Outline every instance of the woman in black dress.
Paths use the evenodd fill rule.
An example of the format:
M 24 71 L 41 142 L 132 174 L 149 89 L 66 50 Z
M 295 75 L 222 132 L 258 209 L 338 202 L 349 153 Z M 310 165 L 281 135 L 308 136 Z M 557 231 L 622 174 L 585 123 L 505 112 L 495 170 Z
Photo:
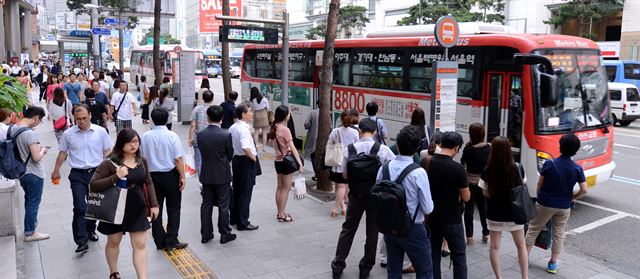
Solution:
M 116 279 L 120 278 L 118 271 L 117 264 L 120 248 L 120 243 L 124 234 L 129 231 L 133 250 L 133 262 L 138 278 L 147 278 L 147 266 L 146 231 L 151 227 L 147 216 L 147 203 L 150 209 L 148 213 L 152 220 L 158 216 L 159 210 L 153 185 L 146 162 L 140 154 L 140 138 L 136 131 L 129 129 L 124 129 L 118 134 L 116 142 L 112 152 L 98 167 L 93 176 L 90 183 L 91 192 L 99 192 L 114 186 L 122 178 L 126 178 L 128 191 L 123 221 L 121 225 L 100 222 L 97 229 L 101 233 L 108 236 L 105 249 L 107 261 L 110 271 L 110 279 Z

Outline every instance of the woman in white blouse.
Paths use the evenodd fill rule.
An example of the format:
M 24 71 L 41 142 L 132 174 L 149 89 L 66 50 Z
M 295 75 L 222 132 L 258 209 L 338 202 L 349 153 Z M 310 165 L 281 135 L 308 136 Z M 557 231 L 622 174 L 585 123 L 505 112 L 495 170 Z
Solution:
M 328 143 L 341 143 L 345 148 L 350 144 L 354 143 L 359 140 L 359 132 L 353 128 L 354 123 L 357 123 L 359 119 L 359 113 L 354 109 L 350 109 L 342 112 L 340 116 L 341 126 L 333 129 L 329 136 Z M 333 217 L 337 216 L 339 208 L 343 216 L 346 215 L 347 206 L 346 205 L 346 201 L 348 186 L 347 181 L 342 174 L 346 167 L 346 162 L 343 161 L 341 165 L 332 167 L 329 178 L 333 182 L 335 183 L 335 203 L 332 209 L 331 216 Z
M 252 108 L 254 112 L 254 119 L 253 123 L 254 133 L 254 142 L 256 143 L 258 152 L 261 152 L 266 145 L 267 141 L 267 134 L 269 130 L 269 121 L 268 117 L 269 105 L 267 99 L 263 97 L 257 87 L 252 87 L 251 89 L 250 100 L 252 104 Z M 260 130 L 262 134 L 262 146 L 258 145 Z

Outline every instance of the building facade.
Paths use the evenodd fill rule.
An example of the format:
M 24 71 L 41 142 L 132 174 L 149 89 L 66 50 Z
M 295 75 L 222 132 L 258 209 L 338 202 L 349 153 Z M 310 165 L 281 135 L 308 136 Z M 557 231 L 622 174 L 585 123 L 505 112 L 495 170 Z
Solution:
M 35 9 L 35 1 L 13 0 L 0 0 L 0 6 L 2 11 L 0 14 L 0 21 L 2 24 L 0 27 L 0 53 L 2 53 L 2 61 L 19 61 L 20 55 L 23 53 L 31 54 L 33 40 L 32 33 L 32 20 Z

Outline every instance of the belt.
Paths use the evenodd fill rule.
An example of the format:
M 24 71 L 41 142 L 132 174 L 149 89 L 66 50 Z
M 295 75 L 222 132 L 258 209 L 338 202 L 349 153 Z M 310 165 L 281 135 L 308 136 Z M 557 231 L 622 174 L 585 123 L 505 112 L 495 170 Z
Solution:
M 98 168 L 96 167 L 92 168 L 88 168 L 84 169 L 76 168 L 72 168 L 71 171 L 85 172 L 89 173 L 93 173 Z

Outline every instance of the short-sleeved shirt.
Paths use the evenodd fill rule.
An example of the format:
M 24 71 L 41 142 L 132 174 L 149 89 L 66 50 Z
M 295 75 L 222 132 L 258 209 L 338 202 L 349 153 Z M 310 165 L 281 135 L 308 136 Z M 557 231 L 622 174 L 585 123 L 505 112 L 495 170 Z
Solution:
M 103 92 L 97 92 L 95 95 L 95 99 L 100 102 L 101 102 L 105 105 L 108 105 L 109 103 L 109 101 L 107 95 Z
M 183 148 L 179 136 L 174 132 L 168 130 L 166 126 L 163 125 L 159 126 L 155 126 L 149 131 L 143 134 L 141 141 L 141 151 L 148 164 L 150 172 L 166 172 L 170 171 L 176 167 L 175 160 L 184 156 Z
M 67 100 L 64 101 L 66 102 L 59 106 L 59 105 L 55 104 L 55 102 L 51 102 L 49 106 L 49 114 L 52 120 L 55 121 L 60 118 L 66 115 L 67 119 L 71 118 L 73 105 L 72 105 L 71 101 Z
M 69 99 L 72 103 L 74 105 L 76 105 L 80 103 L 80 91 L 82 90 L 82 86 L 78 83 L 73 83 L 73 84 L 69 82 L 64 85 L 64 89 L 67 91 L 67 95 Z
M 198 132 L 205 128 L 209 125 L 208 121 L 207 110 L 209 108 L 210 104 L 202 104 L 204 105 L 199 105 L 195 107 L 192 111 L 191 118 L 192 121 L 195 121 L 196 126 L 195 128 L 195 132 L 192 139 L 192 144 L 197 147 L 197 132 Z
M 99 126 L 92 124 L 87 131 L 83 131 L 76 125 L 64 132 L 60 140 L 59 147 L 59 151 L 66 152 L 68 156 L 68 163 L 71 168 L 80 169 L 88 169 L 97 167 L 104 160 L 104 151 L 111 149 L 113 144 L 105 129 Z
M 539 174 L 544 177 L 544 181 L 537 196 L 537 202 L 542 205 L 548 207 L 564 209 L 570 208 L 573 195 L 573 188 L 576 183 L 581 183 L 586 181 L 583 169 L 568 156 L 561 156 L 555 159 L 546 161 Z
M 492 221 L 503 222 L 513 222 L 512 208 L 512 204 L 510 196 L 511 191 L 507 191 L 500 194 L 492 195 L 489 197 L 487 197 L 487 219 Z M 518 168 L 514 165 L 512 169 L 511 174 L 509 174 L 513 176 L 512 182 L 513 180 L 512 188 L 522 184 L 522 182 L 517 172 Z M 488 191 L 488 183 L 490 183 L 487 178 L 486 174 L 482 172 L 478 185 L 482 189 Z M 509 175 L 505 170 L 504 176 Z
M 441 154 L 436 154 L 431 157 L 429 165 L 428 175 L 431 192 L 435 207 L 429 218 L 429 223 L 442 224 L 457 224 L 462 222 L 460 207 L 461 204 L 459 190 L 461 189 L 468 188 L 466 171 L 462 165 L 454 161 L 450 156 Z
M 374 141 L 378 142 L 379 143 L 385 143 L 383 139 L 388 135 L 388 132 L 383 120 L 378 118 L 377 116 L 368 116 L 368 118 L 376 122 L 377 129 L 376 132 L 377 132 L 375 138 L 374 136 Z
M 0 140 L 4 140 L 6 139 L 7 129 L 8 131 L 8 126 L 5 124 L 1 122 L 0 123 Z
M 91 114 L 91 123 L 95 124 L 99 124 L 97 123 L 103 124 L 103 113 L 108 114 L 108 111 L 106 107 L 105 103 L 102 102 L 96 99 L 87 99 L 86 98 L 85 103 L 89 106 Z
M 234 102 L 230 101 L 226 101 L 220 104 L 224 111 L 224 115 L 222 120 L 221 127 L 224 129 L 229 129 L 233 123 L 234 112 L 236 108 L 236 106 Z
M 277 123 L 276 128 L 275 137 L 275 141 L 277 144 L 277 146 L 273 148 L 275 149 L 275 161 L 282 161 L 284 156 L 284 155 L 288 154 L 291 150 L 289 144 L 293 139 L 290 131 L 287 127 Z
M 257 153 L 254 141 L 250 131 L 250 127 L 248 123 L 242 120 L 239 120 L 229 128 L 229 132 L 232 137 L 234 156 L 245 156 L 244 149 L 250 149 L 252 154 L 255 156 Z
M 119 106 L 120 108 L 118 112 L 118 120 L 132 120 L 133 116 L 132 105 L 134 101 L 134 97 L 133 94 L 127 92 L 125 97 L 125 94 L 120 92 L 116 92 L 113 96 L 111 100 L 111 105 L 114 106 L 114 109 L 117 110 Z M 120 104 L 124 97 L 125 98 L 121 106 Z
M 38 138 L 36 133 L 32 129 L 28 129 L 20 134 L 17 138 L 13 138 L 15 142 L 18 147 L 20 158 L 23 162 L 27 159 L 30 153 L 29 146 L 33 144 L 39 144 L 40 142 Z M 45 178 L 44 169 L 42 164 L 42 160 L 37 162 L 31 159 L 27 163 L 26 174 L 32 174 L 41 178 Z M 27 126 L 15 125 L 10 127 L 12 137 L 15 137 L 16 132 L 21 128 L 26 127 Z
M 357 141 L 353 144 L 357 154 L 362 153 L 370 153 L 371 149 L 376 142 L 370 137 L 362 137 Z M 385 163 L 390 161 L 396 158 L 396 156 L 390 149 L 390 148 L 385 145 L 381 144 L 378 151 L 377 155 L 381 163 Z M 344 162 L 348 161 L 349 155 L 349 151 L 347 146 L 344 153 Z M 346 163 L 343 163 L 343 172 L 346 172 Z
M 344 127 L 342 126 L 337 128 L 333 129 L 329 136 L 328 143 L 336 143 L 341 142 L 345 148 L 350 144 L 355 143 L 359 138 L 359 134 L 357 130 L 353 128 L 349 127 Z M 340 166 L 336 166 L 332 167 L 332 171 L 336 173 L 342 173 L 344 169 L 344 163 Z
M 488 157 L 491 150 L 491 145 L 487 144 L 482 145 L 467 145 L 464 147 L 461 159 L 461 163 L 466 166 L 467 172 L 474 174 L 481 174 L 486 166 Z
M 269 105 L 267 99 L 263 97 L 261 101 L 258 104 L 257 99 L 253 99 L 252 102 L 252 109 L 255 111 L 253 112 L 265 109 L 269 109 Z

